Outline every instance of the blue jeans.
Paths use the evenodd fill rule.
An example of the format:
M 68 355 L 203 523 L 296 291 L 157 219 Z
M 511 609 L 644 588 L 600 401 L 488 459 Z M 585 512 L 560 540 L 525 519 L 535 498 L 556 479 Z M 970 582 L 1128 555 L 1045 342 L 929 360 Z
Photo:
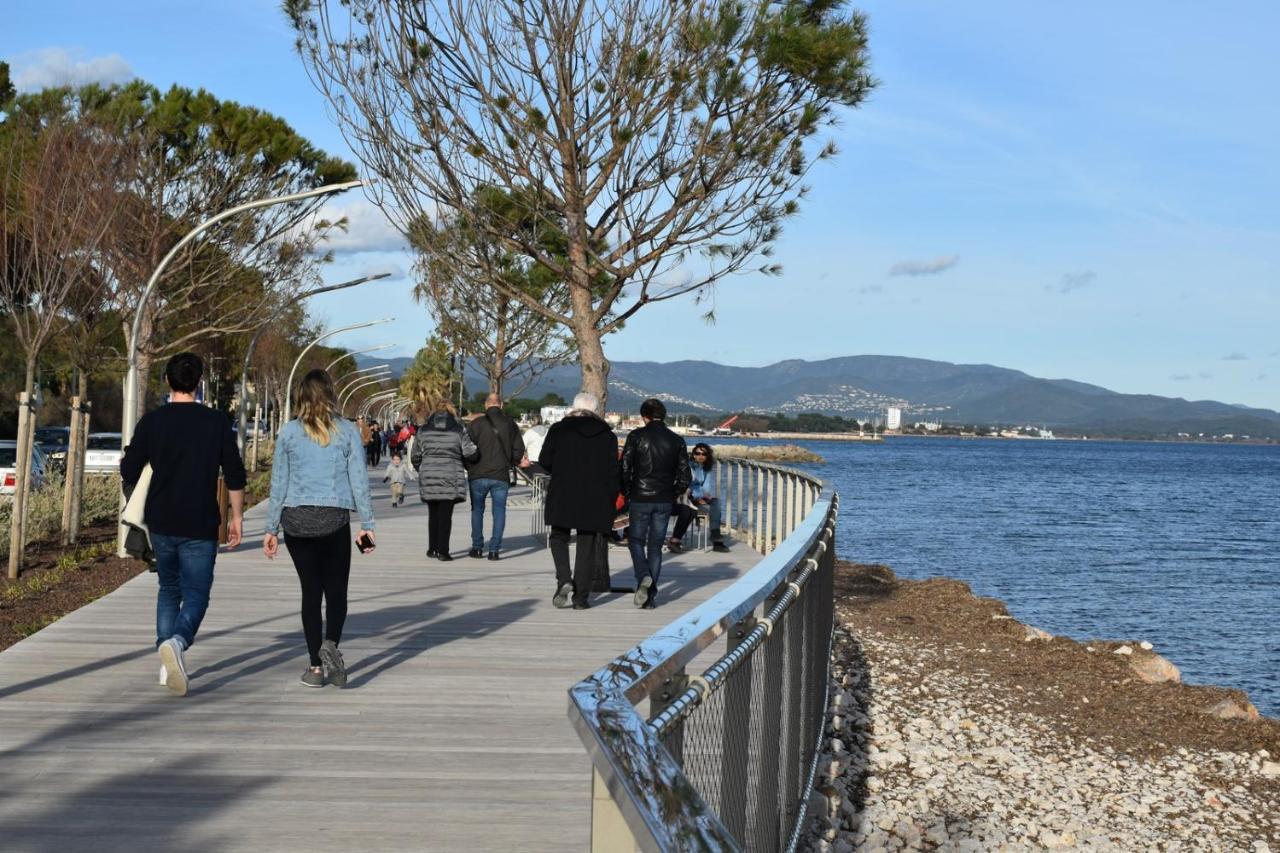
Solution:
M 629 510 L 628 542 L 637 584 L 646 576 L 652 578 L 651 602 L 656 595 L 661 568 L 663 547 L 665 543 L 667 527 L 672 513 L 672 503 L 668 501 L 659 503 L 647 502 L 631 502 Z
M 152 533 L 150 538 L 155 555 L 159 587 L 156 616 L 157 645 L 175 636 L 180 636 L 188 647 L 192 646 L 208 606 L 213 578 L 217 547 L 217 541 L 170 536 Z
M 489 548 L 490 552 L 500 552 L 504 533 L 507 498 L 510 486 L 506 480 L 486 479 L 476 479 L 469 482 L 471 504 L 471 527 L 472 549 L 484 550 L 483 525 L 486 495 L 492 496 L 493 512 L 492 535 Z

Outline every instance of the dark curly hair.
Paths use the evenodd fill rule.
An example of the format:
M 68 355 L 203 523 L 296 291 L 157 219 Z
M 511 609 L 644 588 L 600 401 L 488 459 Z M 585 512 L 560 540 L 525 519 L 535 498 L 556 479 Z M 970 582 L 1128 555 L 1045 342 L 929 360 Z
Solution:
M 700 451 L 705 451 L 705 460 L 701 464 L 703 471 L 709 471 L 715 466 L 715 457 L 713 449 L 707 444 L 703 442 L 695 443 L 690 454 Z

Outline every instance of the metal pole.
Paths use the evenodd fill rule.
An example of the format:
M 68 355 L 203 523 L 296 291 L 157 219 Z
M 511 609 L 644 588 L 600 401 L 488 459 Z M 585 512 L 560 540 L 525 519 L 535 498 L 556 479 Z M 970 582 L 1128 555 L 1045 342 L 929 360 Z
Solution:
M 304 348 L 300 353 L 292 366 L 285 388 L 285 404 L 281 424 L 287 423 L 291 414 L 292 382 L 297 369 L 304 356 L 310 349 L 321 341 L 343 332 L 391 322 L 394 318 L 388 317 L 378 320 L 350 325 L 321 334 Z
M 338 284 L 324 286 L 310 290 L 287 299 L 255 332 L 249 343 L 244 356 L 239 386 L 238 423 L 238 447 L 243 458 L 244 453 L 247 410 L 247 377 L 253 352 L 261 336 L 288 307 L 312 296 L 347 288 L 371 281 L 389 277 L 391 273 L 382 273 L 377 275 L 365 276 Z
M 214 224 L 244 211 L 302 200 L 308 198 L 341 192 L 363 185 L 362 181 L 357 180 L 339 184 L 327 185 L 303 192 L 252 201 L 229 208 L 200 223 L 175 244 L 156 267 L 146 285 L 134 314 L 128 346 L 127 370 L 124 391 L 124 410 L 122 416 L 122 447 L 130 443 L 137 421 L 138 389 L 139 380 L 137 367 L 138 339 L 141 332 L 142 321 L 149 299 L 166 267 L 189 242 Z M 120 545 L 123 552 L 123 537 Z

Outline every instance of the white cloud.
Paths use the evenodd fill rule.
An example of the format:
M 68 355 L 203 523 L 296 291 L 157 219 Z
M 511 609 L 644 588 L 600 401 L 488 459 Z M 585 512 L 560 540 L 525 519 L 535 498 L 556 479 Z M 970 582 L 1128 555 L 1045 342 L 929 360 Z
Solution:
M 1184 373 L 1178 373 L 1170 376 L 1171 381 L 1182 382 L 1189 381 L 1192 377 L 1188 374 Z
M 402 234 L 392 225 L 380 208 L 363 198 L 355 198 L 348 201 L 336 201 L 325 205 L 319 213 L 320 217 L 332 221 L 337 221 L 345 217 L 347 224 L 346 230 L 335 229 L 321 246 L 321 250 L 332 250 L 338 253 L 350 253 L 396 251 L 408 250 L 408 245 Z
M 889 269 L 888 276 L 899 276 L 903 275 L 912 276 L 936 275 L 953 267 L 958 263 L 958 255 L 953 254 L 940 257 L 930 261 L 904 261 L 896 263 Z
M 1244 361 L 1248 360 L 1248 356 L 1239 352 L 1233 352 L 1222 357 L 1222 361 Z
M 1078 273 L 1068 273 L 1063 275 L 1057 285 L 1046 285 L 1046 290 L 1053 292 L 1065 294 L 1091 285 L 1096 280 L 1096 274 L 1090 270 Z
M 136 76 L 127 62 L 118 54 L 113 53 L 105 56 L 84 59 L 79 51 L 71 51 L 61 48 L 48 48 L 18 55 L 12 62 L 14 86 L 21 92 L 33 92 L 46 88 L 62 86 L 81 86 L 93 83 L 111 84 L 128 82 Z

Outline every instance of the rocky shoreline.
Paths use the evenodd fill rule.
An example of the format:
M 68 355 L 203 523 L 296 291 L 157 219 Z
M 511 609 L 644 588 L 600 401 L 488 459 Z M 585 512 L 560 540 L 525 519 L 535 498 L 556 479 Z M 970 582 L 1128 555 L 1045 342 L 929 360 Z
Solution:
M 890 850 L 1169 850 L 1280 851 L 1280 721 L 1260 716 L 1240 691 L 1179 684 L 1175 669 L 1146 643 L 1083 643 L 1049 635 L 1013 620 L 1001 602 L 974 597 L 966 585 L 951 580 L 900 581 L 885 567 L 842 564 L 837 569 L 837 626 L 828 727 L 802 848 L 815 851 Z

